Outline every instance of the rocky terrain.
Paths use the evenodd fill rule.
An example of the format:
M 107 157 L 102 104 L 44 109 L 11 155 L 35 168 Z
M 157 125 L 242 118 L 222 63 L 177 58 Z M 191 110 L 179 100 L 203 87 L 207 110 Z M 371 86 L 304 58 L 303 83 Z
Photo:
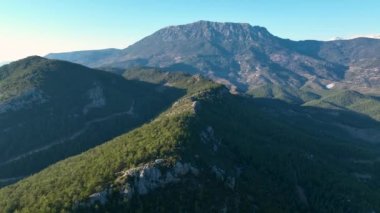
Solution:
M 378 191 L 378 143 L 373 144 L 366 140 L 351 136 L 343 125 L 362 129 L 379 127 L 379 123 L 366 117 L 351 112 L 290 105 L 285 102 L 267 99 L 253 99 L 230 94 L 225 87 L 189 77 L 184 81 L 204 89 L 191 92 L 172 104 L 170 108 L 150 122 L 79 155 L 64 160 L 36 174 L 0 190 L 0 207 L 8 212 L 16 209 L 22 211 L 46 211 L 51 210 L 68 212 L 115 211 L 119 210 L 153 212 L 179 211 L 185 209 L 196 212 L 224 211 L 241 212 L 257 211 L 276 212 L 313 211 L 319 209 L 342 212 L 349 211 L 359 212 L 376 211 L 380 208 L 377 201 L 380 195 Z M 45 199 L 38 198 L 43 192 L 48 192 Z M 169 76 L 163 73 L 155 75 Z
M 291 41 L 274 36 L 264 28 L 246 24 L 200 21 L 195 23 L 164 28 L 123 50 L 115 49 L 48 54 L 49 59 L 34 56 L 0 67 L 0 212 L 217 212 L 380 212 L 380 137 L 379 58 L 377 54 L 380 48 L 379 40 L 364 38 L 324 42 L 318 41 Z
M 278 85 L 307 90 L 316 90 L 331 89 L 327 85 L 333 85 L 337 88 L 352 89 L 364 92 L 377 92 L 379 87 L 379 63 L 380 39 L 360 38 L 349 40 L 340 40 L 324 42 L 320 41 L 293 41 L 277 37 L 268 32 L 265 28 L 247 24 L 200 21 L 191 24 L 166 27 L 148 36 L 125 49 L 121 50 L 114 49 L 68 53 L 50 54 L 46 57 L 72 61 L 93 67 L 126 68 L 147 66 L 165 68 L 169 70 L 178 70 L 194 74 L 201 74 L 222 83 L 239 92 L 248 92 L 265 85 Z

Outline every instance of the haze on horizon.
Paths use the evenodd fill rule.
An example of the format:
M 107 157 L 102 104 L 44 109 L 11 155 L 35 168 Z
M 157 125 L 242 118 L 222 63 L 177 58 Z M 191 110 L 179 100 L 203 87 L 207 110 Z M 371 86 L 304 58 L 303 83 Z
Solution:
M 0 6 L 0 46 L 2 50 L 0 54 L 0 62 L 16 60 L 31 55 L 44 55 L 48 53 L 80 50 L 110 48 L 124 48 L 159 29 L 170 25 L 185 24 L 201 20 L 228 22 L 241 22 L 265 27 L 274 35 L 295 40 L 315 39 L 320 40 L 327 40 L 337 37 L 350 38 L 358 36 L 375 36 L 380 34 L 380 27 L 378 23 L 380 15 L 377 10 L 380 6 L 380 1 L 374 0 L 361 1 L 353 0 L 332 1 L 324 0 L 299 1 L 295 0 L 279 0 L 274 4 L 264 0 L 243 0 L 238 3 L 232 0 L 215 1 L 211 0 L 194 0 L 186 2 L 173 0 L 162 1 L 148 0 L 137 1 L 125 0 L 108 1 L 104 0 L 85 0 L 79 1 L 71 0 L 61 1 L 35 0 L 13 0 L 2 2 Z

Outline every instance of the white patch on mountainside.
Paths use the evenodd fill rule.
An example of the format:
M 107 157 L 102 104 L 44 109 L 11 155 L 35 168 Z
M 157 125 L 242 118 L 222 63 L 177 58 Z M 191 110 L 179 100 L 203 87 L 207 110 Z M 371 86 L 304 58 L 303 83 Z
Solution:
M 214 165 L 209 167 L 208 169 L 200 169 L 189 163 L 178 161 L 174 163 L 167 159 L 157 159 L 137 167 L 136 167 L 116 173 L 117 178 L 115 179 L 114 183 L 105 188 L 101 191 L 91 194 L 85 201 L 75 204 L 77 206 L 89 206 L 98 203 L 105 205 L 111 197 L 117 190 L 122 197 L 129 199 L 136 195 L 145 195 L 157 189 L 166 187 L 167 185 L 180 182 L 186 178 L 197 178 L 202 173 L 212 174 L 216 181 L 223 183 L 223 185 L 231 190 L 234 190 L 236 186 L 236 180 L 240 175 L 240 169 L 237 169 L 237 173 L 236 176 L 228 176 L 225 170 Z
M 136 194 L 139 195 L 144 195 L 155 189 L 164 187 L 168 184 L 178 182 L 186 175 L 198 176 L 200 171 L 189 163 L 176 162 L 174 165 L 170 165 L 170 161 L 163 159 L 156 159 L 155 161 L 146 163 L 146 164 L 117 173 L 118 178 L 114 181 L 122 185 L 119 189 L 121 195 L 127 198 L 130 198 Z M 98 202 L 102 204 L 106 203 L 113 190 L 110 187 L 104 190 L 90 195 L 86 202 L 77 205 L 90 205 Z
M 327 89 L 331 89 L 335 87 L 335 83 L 331 83 L 327 85 L 326 86 Z
M 22 93 L 22 94 L 11 98 L 4 101 L 0 101 L 0 113 L 4 113 L 10 111 L 15 111 L 29 107 L 33 104 L 41 104 L 46 102 L 47 101 L 42 91 L 35 89 L 31 89 L 26 92 Z
M 132 196 L 135 192 L 140 195 L 146 194 L 150 191 L 156 188 L 165 186 L 166 184 L 179 181 L 180 177 L 190 173 L 191 174 L 197 176 L 199 173 L 198 169 L 194 167 L 189 163 L 184 163 L 178 162 L 171 168 L 165 172 L 160 169 L 160 167 L 163 167 L 166 161 L 163 159 L 158 159 L 153 162 L 144 165 L 139 167 L 133 168 L 123 172 L 121 177 L 119 177 L 119 181 L 125 182 L 122 193 L 128 197 Z
M 89 90 L 87 94 L 88 94 L 88 98 L 89 98 L 91 102 L 85 106 L 83 110 L 83 114 L 87 114 L 92 108 L 100 108 L 105 106 L 106 104 L 106 100 L 104 94 L 103 89 L 98 83 L 94 83 L 95 87 Z
M 205 144 L 209 144 L 210 145 L 213 152 L 217 152 L 221 144 L 221 140 L 215 136 L 214 129 L 210 126 L 208 126 L 205 130 L 200 133 L 200 138 L 201 142 Z
M 193 101 L 191 106 L 194 110 L 195 113 L 199 112 L 199 111 L 201 107 L 201 105 L 199 101 Z
M 228 80 L 223 78 L 219 78 L 214 76 L 210 76 L 211 79 L 213 80 L 217 83 L 223 84 L 224 85 L 228 88 L 229 88 L 230 93 L 234 94 L 238 94 L 238 90 L 237 86 L 232 83 Z

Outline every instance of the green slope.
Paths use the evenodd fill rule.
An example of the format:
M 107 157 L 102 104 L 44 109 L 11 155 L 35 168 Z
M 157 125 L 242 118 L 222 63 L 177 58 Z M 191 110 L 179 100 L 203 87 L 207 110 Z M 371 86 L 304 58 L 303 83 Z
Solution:
M 123 77 L 129 80 L 135 80 L 167 86 L 176 88 L 181 89 L 186 89 L 188 93 L 194 93 L 199 92 L 213 87 L 217 87 L 219 86 L 212 81 L 199 75 L 192 76 L 183 72 L 178 71 L 174 72 L 170 71 L 166 71 L 165 69 L 151 68 L 138 68 L 134 69 L 128 69 L 122 72 Z
M 80 153 L 101 143 L 143 124 L 156 116 L 177 99 L 185 94 L 185 90 L 125 79 L 119 76 L 101 71 L 90 69 L 79 65 L 61 61 L 49 60 L 38 57 L 29 57 L 0 68 L 0 186 L 36 172 L 57 161 L 72 155 Z
M 379 173 L 379 147 L 349 136 L 331 121 L 349 124 L 334 115 L 332 110 L 313 108 L 296 107 L 280 101 L 265 99 L 251 99 L 230 95 L 224 87 L 212 85 L 201 90 L 190 94 L 173 104 L 172 107 L 148 124 L 77 156 L 62 161 L 24 180 L 0 190 L 0 207 L 5 213 L 17 210 L 21 212 L 93 211 L 106 212 L 178 212 L 182 211 L 199 212 L 215 212 L 219 211 L 244 212 L 258 211 L 263 212 L 367 212 L 380 210 Z M 379 126 L 378 122 L 351 112 L 350 117 L 362 120 L 365 125 Z
M 247 94 L 257 98 L 270 98 L 277 99 L 285 101 L 289 103 L 300 104 L 313 100 L 318 99 L 320 98 L 320 94 L 319 96 L 318 93 L 290 87 L 275 85 L 265 85 L 267 86 L 263 86 L 250 90 Z
M 354 91 L 347 90 L 345 91 L 338 91 L 324 97 L 318 100 L 311 101 L 304 104 L 306 106 L 311 106 L 327 108 L 334 109 L 349 110 L 364 114 L 369 116 L 377 120 L 380 120 L 380 101 L 377 99 L 367 95 L 364 95 L 358 92 Z

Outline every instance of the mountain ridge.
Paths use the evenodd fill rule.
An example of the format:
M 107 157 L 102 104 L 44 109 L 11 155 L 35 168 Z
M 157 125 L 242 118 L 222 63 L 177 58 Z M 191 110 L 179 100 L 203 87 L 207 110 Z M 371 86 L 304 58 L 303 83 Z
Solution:
M 363 38 L 341 41 L 330 41 L 326 42 L 309 40 L 301 41 L 294 41 L 277 37 L 268 32 L 265 27 L 252 26 L 248 24 L 200 21 L 194 23 L 163 28 L 124 49 L 114 50 L 112 54 L 107 54 L 97 60 L 87 61 L 81 60 L 81 53 L 72 59 L 70 59 L 70 52 L 59 55 L 50 54 L 46 57 L 74 60 L 87 66 L 125 68 L 151 66 L 183 71 L 192 74 L 200 74 L 222 83 L 243 93 L 250 92 L 258 87 L 269 85 L 280 85 L 297 89 L 304 87 L 326 89 L 327 85 L 334 83 L 337 88 L 347 88 L 365 92 L 372 90 L 378 91 L 380 83 L 377 77 L 379 71 L 377 67 L 380 62 L 377 53 L 380 49 L 380 40 Z
M 289 212 L 325 209 L 337 212 L 354 211 L 374 211 L 380 208 L 377 199 L 380 195 L 374 186 L 378 186 L 378 165 L 376 160 L 379 152 L 373 145 L 359 141 L 351 137 L 329 121 L 338 119 L 327 110 L 312 108 L 299 108 L 277 100 L 253 99 L 229 94 L 224 86 L 210 85 L 173 103 L 171 107 L 149 123 L 131 132 L 122 135 L 104 144 L 79 155 L 60 162 L 39 173 L 8 187 L 0 189 L 0 207 L 8 212 L 18 210 L 22 212 L 33 211 L 114 211 L 121 210 L 153 212 L 186 209 L 203 212 L 217 211 L 225 209 L 236 212 L 255 210 L 266 212 L 281 211 Z M 42 200 L 40 194 L 45 194 Z M 349 202 L 352 198 L 356 202 Z
M 184 90 L 157 85 L 126 79 L 118 75 L 88 68 L 81 65 L 63 61 L 46 59 L 38 56 L 32 56 L 0 67 L 0 179 L 11 179 L 15 177 L 24 177 L 36 172 L 57 161 L 82 152 L 116 136 L 123 132 L 137 127 L 150 120 L 163 110 L 172 102 L 184 94 Z

